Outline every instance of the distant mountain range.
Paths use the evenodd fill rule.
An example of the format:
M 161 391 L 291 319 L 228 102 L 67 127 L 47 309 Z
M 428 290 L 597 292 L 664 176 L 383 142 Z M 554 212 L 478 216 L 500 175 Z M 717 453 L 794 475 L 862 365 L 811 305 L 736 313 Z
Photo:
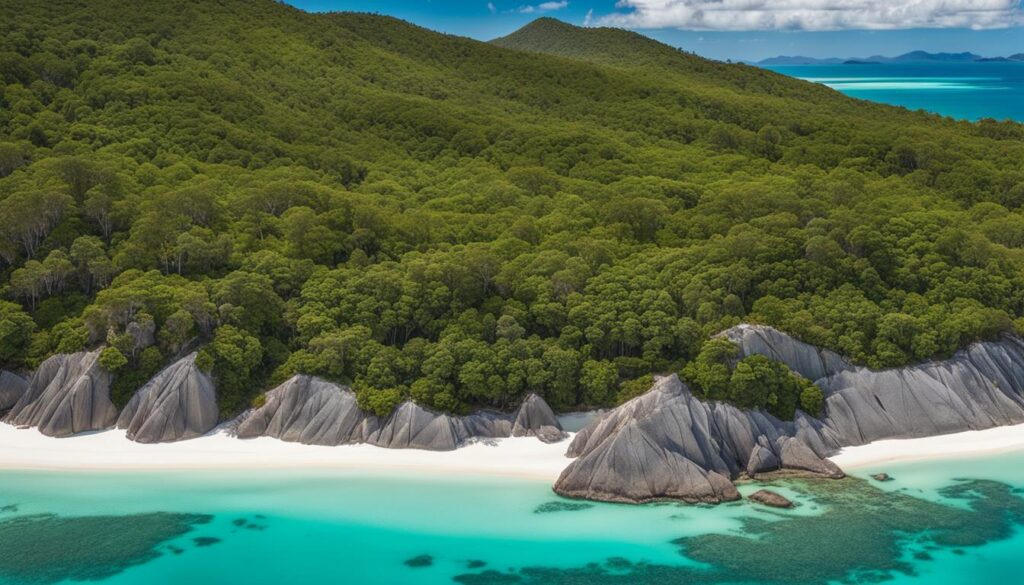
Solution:
M 1024 62 L 1024 53 L 1019 53 L 1005 57 L 997 57 L 987 58 L 970 52 L 954 53 L 931 53 L 923 51 L 914 51 L 894 57 L 887 57 L 878 55 L 865 58 L 818 58 L 799 56 L 779 56 L 766 59 L 757 62 L 758 65 L 801 65 L 824 64 L 868 64 L 891 63 L 918 63 L 929 62 L 934 63 L 995 62 Z

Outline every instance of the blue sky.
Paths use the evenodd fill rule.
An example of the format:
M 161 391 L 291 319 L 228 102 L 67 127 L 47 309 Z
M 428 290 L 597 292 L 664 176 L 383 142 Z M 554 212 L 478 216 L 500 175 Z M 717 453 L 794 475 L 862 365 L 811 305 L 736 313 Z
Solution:
M 1021 0 L 887 0 L 883 3 L 872 0 L 558 0 L 547 1 L 465 0 L 288 0 L 292 4 L 307 11 L 363 11 L 392 15 L 435 30 L 487 40 L 506 34 L 540 16 L 552 16 L 574 24 L 609 25 L 632 29 L 662 41 L 716 59 L 756 60 L 781 54 L 820 57 L 863 57 L 876 54 L 894 55 L 913 50 L 960 52 L 969 51 L 991 57 L 1024 52 L 1024 21 Z

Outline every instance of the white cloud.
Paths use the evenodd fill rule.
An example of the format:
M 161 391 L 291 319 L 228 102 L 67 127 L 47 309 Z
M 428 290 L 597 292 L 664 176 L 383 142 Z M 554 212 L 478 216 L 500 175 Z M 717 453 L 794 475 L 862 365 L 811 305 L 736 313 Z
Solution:
M 568 0 L 563 0 L 559 1 L 549 1 L 541 3 L 537 5 L 528 5 L 520 6 L 517 10 L 519 13 L 530 14 L 537 12 L 547 12 L 560 10 L 566 8 L 569 4 Z
M 1024 24 L 1024 11 L 1019 0 L 699 0 L 617 0 L 618 11 L 595 20 L 597 24 L 641 29 L 660 28 L 677 28 L 697 30 L 811 30 L 941 28 L 967 28 L 978 29 L 1003 28 Z
M 583 26 L 587 27 L 591 26 L 593 19 L 594 15 L 593 13 L 593 9 L 589 9 L 585 16 L 583 23 Z
M 489 2 L 488 1 L 487 6 L 488 11 L 492 14 L 496 14 L 497 13 L 497 9 L 493 2 Z

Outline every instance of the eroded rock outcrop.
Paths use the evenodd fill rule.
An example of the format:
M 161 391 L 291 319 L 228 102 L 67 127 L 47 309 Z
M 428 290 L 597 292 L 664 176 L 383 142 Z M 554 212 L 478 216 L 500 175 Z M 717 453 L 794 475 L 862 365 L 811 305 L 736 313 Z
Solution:
M 555 414 L 547 403 L 537 394 L 531 393 L 523 402 L 517 412 L 512 424 L 511 435 L 516 437 L 527 436 L 534 436 L 544 442 L 551 443 L 564 439 L 567 435 L 563 430 Z
M 796 427 L 761 412 L 747 412 L 724 403 L 706 403 L 697 399 L 676 375 L 658 379 L 651 391 L 612 410 L 579 433 L 570 445 L 567 455 L 576 458 L 563 472 L 555 484 L 555 490 L 562 495 L 609 501 L 643 502 L 660 499 L 676 499 L 691 502 L 719 502 L 739 498 L 731 481 L 752 466 L 760 471 L 768 471 L 784 465 L 779 443 L 793 434 Z
M 196 354 L 192 353 L 165 368 L 136 392 L 118 418 L 117 428 L 126 429 L 128 438 L 141 443 L 169 442 L 199 437 L 216 427 L 219 415 L 214 382 L 195 365 Z
M 471 437 L 481 437 L 488 438 L 509 436 L 510 428 L 507 417 L 494 413 L 477 413 L 468 417 L 459 417 L 433 411 L 423 407 L 412 401 L 406 401 L 397 408 L 368 440 L 369 443 L 386 448 L 407 448 L 439 451 L 452 450 Z
M 78 433 L 108 428 L 114 424 L 117 418 L 117 409 L 110 399 L 109 392 L 112 376 L 98 364 L 100 350 L 70 354 L 57 354 L 44 361 L 29 380 L 28 387 L 3 420 L 8 423 L 17 426 L 35 426 L 46 436 L 65 437 Z
M 722 334 L 740 346 L 740 356 L 759 354 L 783 362 L 820 386 L 826 398 L 823 416 L 817 419 L 799 411 L 792 422 L 780 421 L 762 412 L 743 411 L 727 404 L 705 403 L 695 398 L 675 375 L 658 380 L 651 391 L 612 410 L 577 433 L 566 455 L 578 458 L 568 466 L 554 486 L 563 495 L 614 501 L 645 501 L 667 497 L 692 501 L 723 501 L 729 498 L 724 491 L 709 491 L 705 482 L 713 474 L 735 480 L 741 473 L 751 477 L 780 470 L 836 478 L 844 473 L 827 458 L 845 447 L 883 439 L 920 437 L 1024 423 L 1024 341 L 1012 336 L 998 342 L 975 343 L 950 359 L 879 371 L 853 366 L 835 353 L 810 346 L 772 328 L 741 325 Z
M 5 412 L 13 407 L 28 389 L 28 381 L 15 373 L 4 370 L 0 372 L 0 413 Z
M 737 345 L 740 351 L 740 358 L 752 355 L 763 355 L 773 360 L 784 363 L 794 371 L 812 381 L 841 372 L 849 368 L 850 364 L 838 354 L 800 341 L 771 327 L 744 324 L 726 330 L 721 335 Z
M 348 389 L 315 377 L 298 375 L 266 394 L 265 404 L 245 415 L 237 424 L 236 435 L 241 438 L 269 436 L 288 441 L 329 446 L 364 442 L 387 448 L 405 448 L 441 451 L 454 449 L 473 438 L 497 438 L 515 436 L 535 436 L 543 440 L 558 440 L 565 436 L 549 406 L 538 396 L 530 396 L 514 415 L 489 411 L 481 411 L 465 416 L 456 416 L 434 411 L 410 401 L 403 402 L 385 419 L 360 410 L 354 393 Z
M 237 437 L 250 438 L 269 436 L 286 441 L 329 446 L 366 442 L 380 425 L 377 417 L 366 413 L 359 408 L 354 392 L 319 378 L 298 374 L 267 394 L 265 404 L 247 415 L 236 428 Z

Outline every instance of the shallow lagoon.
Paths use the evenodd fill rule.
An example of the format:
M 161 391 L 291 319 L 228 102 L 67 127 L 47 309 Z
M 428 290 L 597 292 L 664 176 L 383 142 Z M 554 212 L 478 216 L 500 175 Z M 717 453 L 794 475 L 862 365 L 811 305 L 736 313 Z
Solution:
M 884 467 L 896 481 L 791 482 L 776 487 L 799 502 L 797 510 L 778 512 L 746 503 L 699 507 L 669 504 L 637 507 L 573 502 L 555 497 L 546 483 L 505 478 L 450 478 L 420 475 L 373 476 L 325 471 L 220 473 L 212 472 L 109 473 L 3 472 L 0 483 L 0 583 L 47 583 L 91 581 L 114 584 L 246 582 L 507 583 L 750 583 L 871 582 L 954 584 L 1015 578 L 1023 567 L 1024 453 L 958 461 L 939 460 Z M 741 488 L 747 493 L 761 486 L 750 484 Z M 880 469 L 858 471 L 863 477 Z

